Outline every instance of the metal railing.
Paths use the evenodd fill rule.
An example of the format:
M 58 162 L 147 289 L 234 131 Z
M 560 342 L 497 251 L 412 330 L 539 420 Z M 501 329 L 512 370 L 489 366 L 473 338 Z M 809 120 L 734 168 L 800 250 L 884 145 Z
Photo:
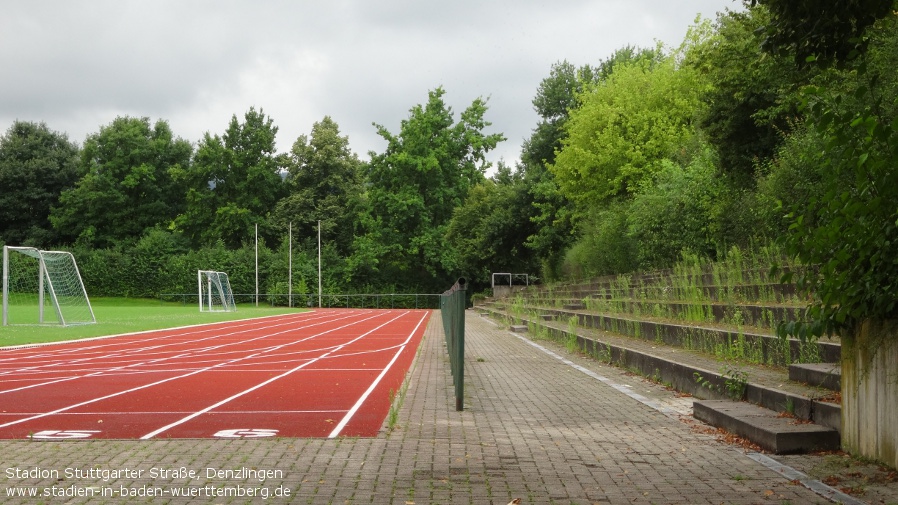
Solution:
M 394 293 L 383 293 L 379 294 L 322 294 L 321 299 L 322 308 L 365 308 L 388 309 L 436 309 L 440 307 L 441 294 L 432 294 L 414 293 L 410 294 Z M 286 294 L 274 293 L 258 294 L 259 304 L 273 306 L 307 308 L 317 308 L 319 298 L 317 293 Z M 197 293 L 164 293 L 159 295 L 160 302 L 179 302 L 184 305 L 197 304 Z M 233 294 L 237 304 L 256 304 L 256 294 Z
M 463 411 L 464 385 L 464 352 L 465 328 L 466 282 L 465 278 L 460 278 L 452 287 L 441 295 L 441 314 L 450 361 L 450 366 L 455 390 L 456 410 Z

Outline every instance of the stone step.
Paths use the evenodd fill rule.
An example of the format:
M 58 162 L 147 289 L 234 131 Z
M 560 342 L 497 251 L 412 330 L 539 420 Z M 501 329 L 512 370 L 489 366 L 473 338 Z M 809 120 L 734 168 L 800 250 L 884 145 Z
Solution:
M 623 341 L 613 343 L 597 335 L 589 336 L 578 334 L 576 338 L 578 349 L 585 354 L 617 366 L 634 371 L 668 384 L 675 389 L 702 399 L 723 399 L 732 379 L 719 370 L 719 363 L 716 358 L 703 359 L 692 353 L 678 352 L 675 347 L 664 349 L 664 344 L 651 342 L 651 349 L 623 337 Z M 756 381 L 749 371 L 746 379 L 744 400 L 777 411 L 788 411 L 805 420 L 811 420 L 823 426 L 841 431 L 841 405 L 817 400 L 818 394 L 807 385 L 783 389 L 782 382 L 789 381 L 784 368 L 781 377 L 774 377 L 773 381 Z M 549 320 L 526 321 L 547 328 L 550 335 L 567 343 L 571 337 L 565 324 Z M 507 316 L 497 306 L 489 309 L 500 320 Z M 696 380 L 696 375 L 701 375 L 702 381 Z M 760 367 L 770 373 L 768 367 Z M 549 311 L 551 315 L 559 311 Z
M 816 387 L 822 387 L 834 391 L 841 391 L 841 363 L 812 363 L 810 364 L 791 364 L 789 367 L 789 379 L 797 382 L 801 382 Z
M 566 310 L 548 310 L 560 319 L 566 319 L 576 314 L 580 325 L 644 339 L 660 341 L 670 345 L 709 352 L 713 352 L 718 344 L 744 343 L 746 351 L 762 354 L 764 362 L 783 364 L 797 360 L 802 354 L 801 343 L 796 339 L 788 340 L 788 354 L 781 339 L 772 335 L 745 332 L 708 325 L 654 321 L 647 318 L 629 317 L 596 313 L 570 312 Z M 820 359 L 826 361 L 837 361 L 841 359 L 841 345 L 837 343 L 818 341 L 816 352 Z
M 821 450 L 838 450 L 840 446 L 840 436 L 836 430 L 798 420 L 750 403 L 725 400 L 703 400 L 693 402 L 693 413 L 695 418 L 706 423 L 742 437 L 758 445 L 763 449 L 778 454 L 803 453 Z

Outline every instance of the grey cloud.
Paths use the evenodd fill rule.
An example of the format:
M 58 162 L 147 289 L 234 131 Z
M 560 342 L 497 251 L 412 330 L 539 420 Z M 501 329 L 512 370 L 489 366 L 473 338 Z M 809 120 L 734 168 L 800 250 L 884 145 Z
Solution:
M 512 162 L 537 121 L 530 101 L 553 63 L 566 59 L 577 65 L 594 64 L 624 45 L 652 45 L 657 38 L 670 45 L 678 44 L 697 13 L 710 17 L 717 11 L 742 5 L 731 0 L 685 0 L 671 3 L 648 0 L 580 0 L 563 2 L 539 0 L 461 0 L 454 2 L 399 0 L 376 2 L 357 0 L 301 1 L 157 1 L 83 0 L 32 2 L 0 0 L 0 61 L 5 77 L 0 82 L 0 128 L 6 128 L 16 119 L 41 121 L 79 141 L 122 114 L 169 120 L 177 135 L 196 142 L 204 132 L 223 133 L 231 114 L 241 115 L 251 106 L 263 108 L 280 128 L 278 146 L 284 152 L 326 114 L 334 118 L 361 157 L 384 146 L 371 123 L 380 123 L 395 133 L 411 107 L 426 100 L 427 91 L 442 85 L 456 114 L 478 97 L 489 98 L 488 120 L 509 139 L 494 154 Z

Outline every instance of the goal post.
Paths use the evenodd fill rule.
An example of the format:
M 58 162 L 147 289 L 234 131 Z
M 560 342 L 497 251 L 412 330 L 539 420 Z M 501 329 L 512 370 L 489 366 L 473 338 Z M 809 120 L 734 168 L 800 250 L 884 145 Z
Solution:
M 64 326 L 96 323 L 96 319 L 74 257 L 70 252 L 60 251 L 46 251 L 31 247 L 3 246 L 2 304 L 2 325 L 60 325 Z
M 222 272 L 204 270 L 198 270 L 198 290 L 199 308 L 200 312 L 236 312 L 236 307 L 233 294 L 227 273 Z

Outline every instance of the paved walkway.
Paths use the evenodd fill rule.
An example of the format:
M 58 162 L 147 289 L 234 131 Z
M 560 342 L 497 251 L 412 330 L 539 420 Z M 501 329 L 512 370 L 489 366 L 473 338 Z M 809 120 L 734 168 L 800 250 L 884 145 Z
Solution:
M 267 503 L 355 504 L 420 504 L 439 503 L 504 504 L 518 497 L 523 504 L 672 504 L 801 504 L 830 502 L 802 486 L 794 484 L 741 451 L 695 429 L 687 416 L 692 402 L 615 368 L 567 354 L 548 343 L 533 344 L 468 311 L 465 412 L 456 412 L 439 314 L 432 318 L 409 380 L 408 392 L 396 419 L 398 427 L 372 439 L 289 439 L 15 442 L 0 442 L 0 503 L 260 503 L 267 494 Z M 45 498 L 13 498 L 10 493 L 35 493 Z M 175 497 L 190 492 L 195 498 Z

